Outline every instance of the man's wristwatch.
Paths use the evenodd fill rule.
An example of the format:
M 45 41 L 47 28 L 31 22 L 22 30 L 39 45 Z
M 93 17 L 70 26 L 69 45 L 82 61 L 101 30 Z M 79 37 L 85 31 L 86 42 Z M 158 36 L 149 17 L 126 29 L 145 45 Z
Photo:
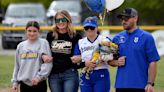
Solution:
M 147 84 L 150 84 L 152 86 L 156 85 L 152 82 L 147 82 Z

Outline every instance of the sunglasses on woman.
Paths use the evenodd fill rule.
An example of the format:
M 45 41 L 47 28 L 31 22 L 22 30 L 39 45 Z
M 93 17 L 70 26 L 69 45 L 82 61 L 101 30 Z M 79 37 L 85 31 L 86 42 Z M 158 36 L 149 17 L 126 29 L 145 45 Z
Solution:
M 87 26 L 83 28 L 87 31 L 88 29 L 95 30 L 95 27 L 91 26 Z
M 55 18 L 55 23 L 60 23 L 61 20 L 62 23 L 67 22 L 67 19 L 65 18 Z

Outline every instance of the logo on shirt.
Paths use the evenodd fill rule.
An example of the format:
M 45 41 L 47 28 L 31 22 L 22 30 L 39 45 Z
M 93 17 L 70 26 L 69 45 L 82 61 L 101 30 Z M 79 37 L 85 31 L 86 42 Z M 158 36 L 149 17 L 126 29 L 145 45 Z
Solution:
M 68 41 L 60 40 L 55 40 L 53 41 L 52 42 L 51 46 L 52 48 L 51 49 L 53 52 L 60 53 L 70 54 L 71 52 L 72 47 L 72 43 Z
M 135 37 L 134 40 L 135 43 L 137 43 L 139 39 L 138 37 Z
M 120 37 L 120 42 L 118 43 L 124 43 L 125 41 L 125 37 L 123 36 Z
M 82 47 L 81 50 L 82 53 L 86 51 L 93 50 L 94 50 L 95 46 L 85 46 L 87 47 Z
M 24 53 L 20 54 L 20 58 L 23 59 L 33 59 L 38 57 L 38 53 L 32 52 L 26 52 L 28 53 Z

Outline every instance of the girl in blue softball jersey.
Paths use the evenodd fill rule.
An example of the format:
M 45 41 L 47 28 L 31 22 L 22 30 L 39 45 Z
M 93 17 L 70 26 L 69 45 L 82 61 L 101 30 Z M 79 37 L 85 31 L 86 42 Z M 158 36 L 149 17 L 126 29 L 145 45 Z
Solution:
M 83 63 L 84 62 L 85 62 L 85 66 L 88 67 L 93 68 L 93 72 L 92 70 L 89 74 L 89 79 L 86 78 L 86 74 L 85 73 L 81 73 L 80 80 L 80 88 L 81 92 L 109 92 L 110 90 L 110 80 L 108 68 L 108 63 L 106 62 L 99 63 L 101 64 L 97 66 L 97 64 L 92 62 L 91 61 L 94 50 L 98 47 L 101 40 L 105 38 L 104 37 L 98 34 L 98 27 L 96 17 L 88 17 L 84 22 L 84 26 L 83 24 L 86 33 L 86 37 L 83 37 L 85 38 L 79 40 L 78 43 L 75 48 L 74 55 L 80 55 Z

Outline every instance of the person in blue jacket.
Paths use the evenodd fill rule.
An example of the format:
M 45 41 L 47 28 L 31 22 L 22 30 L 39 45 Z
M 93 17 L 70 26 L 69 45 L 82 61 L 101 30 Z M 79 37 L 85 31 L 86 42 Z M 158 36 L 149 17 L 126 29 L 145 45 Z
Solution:
M 117 16 L 120 20 L 121 19 L 124 30 L 116 35 L 113 39 L 113 42 L 119 45 L 119 52 L 120 56 L 125 56 L 125 65 L 123 66 L 118 66 L 117 74 L 116 76 L 116 80 L 115 84 L 116 92 L 153 92 L 153 88 L 157 72 L 157 61 L 160 60 L 160 57 L 157 51 L 157 49 L 155 45 L 155 42 L 151 34 L 150 33 L 143 30 L 137 26 L 138 16 L 138 11 L 133 8 L 127 8 L 122 13 Z

